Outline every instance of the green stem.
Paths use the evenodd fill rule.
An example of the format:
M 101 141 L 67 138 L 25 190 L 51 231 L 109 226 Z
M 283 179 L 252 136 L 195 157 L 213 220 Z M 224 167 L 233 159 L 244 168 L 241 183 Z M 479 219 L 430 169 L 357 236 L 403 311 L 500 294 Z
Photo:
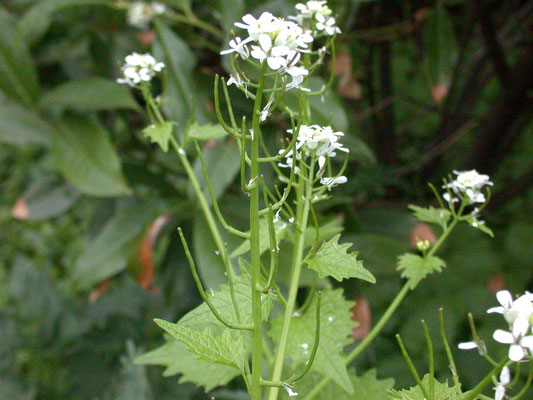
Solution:
M 314 168 L 315 161 L 312 160 L 309 170 L 309 185 L 305 185 L 306 189 L 305 199 L 298 201 L 297 214 L 297 225 L 299 229 L 298 240 L 293 255 L 289 294 L 284 315 L 283 323 L 274 365 L 271 381 L 279 381 L 282 375 L 290 325 L 292 317 L 294 312 L 298 290 L 304 249 L 305 234 L 310 210 L 310 199 L 312 195 L 312 187 L 310 184 L 313 180 Z M 303 194 L 304 180 L 301 175 L 299 181 L 296 193 L 297 199 L 301 199 Z M 268 400 L 277 400 L 279 392 L 279 387 L 273 387 L 270 391 Z
M 187 16 L 179 14 L 167 14 L 166 17 L 175 21 L 181 23 L 187 24 L 204 30 L 222 39 L 225 35 L 224 32 L 212 25 L 199 19 L 195 16 Z
M 252 371 L 251 400 L 262 400 L 262 388 L 261 384 L 262 376 L 262 361 L 263 357 L 262 340 L 263 340 L 262 329 L 261 288 L 260 289 L 261 270 L 259 240 L 259 193 L 260 189 L 259 178 L 259 165 L 258 160 L 259 156 L 260 128 L 260 116 L 267 63 L 263 62 L 254 104 L 254 111 L 252 125 L 253 133 L 251 143 L 251 178 L 252 182 L 250 190 L 250 235 L 251 257 L 251 280 L 252 312 L 254 324 L 252 343 Z
M 480 393 L 484 390 L 484 388 L 492 382 L 492 377 L 498 374 L 506 364 L 510 360 L 506 357 L 501 360 L 487 376 L 475 387 L 470 391 L 466 393 L 462 400 L 473 400 L 477 398 Z
M 180 160 L 193 187 L 193 189 L 198 199 L 198 201 L 206 219 L 207 223 L 220 254 L 224 254 L 225 248 L 223 241 L 210 208 L 206 200 L 197 178 L 190 163 L 184 150 L 179 145 L 174 137 L 171 137 L 170 141 L 177 153 Z

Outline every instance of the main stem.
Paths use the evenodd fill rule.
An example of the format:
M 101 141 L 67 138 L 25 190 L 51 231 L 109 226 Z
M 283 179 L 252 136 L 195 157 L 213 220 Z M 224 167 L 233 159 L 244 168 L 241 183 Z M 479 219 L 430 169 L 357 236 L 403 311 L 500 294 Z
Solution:
M 252 124 L 251 157 L 251 177 L 250 202 L 250 235 L 251 257 L 251 285 L 252 307 L 253 322 L 254 326 L 252 344 L 252 371 L 251 400 L 262 400 L 262 389 L 261 385 L 262 375 L 262 359 L 263 355 L 262 342 L 263 338 L 262 333 L 262 318 L 261 299 L 260 276 L 259 220 L 259 164 L 258 160 L 259 156 L 260 128 L 260 116 L 265 78 L 265 74 L 267 65 L 265 60 L 262 66 L 256 94 Z M 242 151 L 246 151 L 245 147 Z
M 275 382 L 280 380 L 283 368 L 291 320 L 294 312 L 298 290 L 304 249 L 305 231 L 307 227 L 314 172 L 314 159 L 310 165 L 309 175 L 307 183 L 301 176 L 299 180 L 296 195 L 298 200 L 297 213 L 297 226 L 299 230 L 298 240 L 293 255 L 289 294 L 287 301 L 280 338 L 271 380 Z M 268 400 L 277 400 L 279 392 L 279 387 L 272 387 L 269 394 Z M 306 188 L 304 193 L 303 187 Z

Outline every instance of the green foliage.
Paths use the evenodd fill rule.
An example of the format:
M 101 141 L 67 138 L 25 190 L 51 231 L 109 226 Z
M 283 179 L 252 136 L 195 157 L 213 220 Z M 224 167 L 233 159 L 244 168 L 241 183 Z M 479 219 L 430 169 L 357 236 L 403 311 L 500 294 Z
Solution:
M 204 387 L 207 393 L 216 387 L 225 385 L 240 374 L 234 368 L 219 364 L 208 364 L 205 362 L 197 360 L 193 354 L 187 350 L 186 346 L 181 343 L 172 337 L 165 335 L 166 342 L 161 346 L 136 358 L 135 362 L 140 364 L 153 365 L 161 365 L 167 367 L 163 374 L 167 377 L 181 374 L 180 383 L 190 382 L 200 387 Z
M 404 254 L 398 258 L 398 265 L 397 269 L 401 272 L 401 276 L 409 280 L 409 285 L 412 290 L 426 277 L 434 272 L 441 272 L 446 265 L 445 261 L 435 256 L 429 256 L 423 257 L 413 254 Z
M 195 355 L 197 360 L 212 363 L 234 367 L 244 375 L 244 367 L 246 352 L 244 345 L 243 337 L 233 338 L 229 329 L 225 329 L 221 336 L 215 334 L 208 327 L 202 332 L 188 328 L 180 324 L 173 324 L 163 320 L 155 319 L 154 321 L 163 329 L 187 347 L 190 352 Z
M 66 180 L 82 192 L 94 196 L 112 196 L 127 195 L 132 193 L 122 174 L 120 160 L 111 143 L 107 132 L 91 119 L 79 117 L 68 117 L 57 124 L 57 129 L 51 130 L 52 136 L 52 150 L 56 160 L 57 166 Z
M 133 97 L 129 88 L 125 85 L 118 84 L 113 80 L 95 77 L 81 79 L 68 81 L 56 87 L 42 96 L 40 99 L 40 105 L 44 108 L 57 108 L 84 112 L 108 110 L 122 108 L 138 110 L 139 107 Z
M 318 273 L 320 278 L 327 276 L 331 276 L 338 281 L 342 281 L 343 279 L 356 278 L 375 283 L 376 281 L 373 275 L 363 267 L 362 261 L 357 260 L 357 252 L 348 253 L 348 249 L 353 245 L 349 243 L 338 244 L 340 233 L 328 241 L 324 242 L 312 258 L 306 261 L 308 267 L 314 270 Z
M 459 389 L 454 386 L 450 387 L 447 382 L 441 383 L 433 377 L 434 391 L 434 398 L 438 399 L 460 400 Z M 424 400 L 424 396 L 419 386 L 414 386 L 409 389 L 405 389 L 400 391 L 394 390 L 390 390 L 390 394 L 389 399 L 406 400 Z M 428 373 L 422 378 L 422 384 L 429 392 L 429 388 L 431 377 Z
M 266 218 L 262 218 L 259 223 L 259 230 L 260 244 L 259 246 L 261 255 L 268 249 L 270 249 L 270 242 L 269 233 L 268 222 Z M 277 245 L 285 237 L 288 232 L 288 224 L 281 220 L 274 223 L 274 228 L 276 235 Z M 250 250 L 250 242 L 247 238 L 230 254 L 230 258 L 238 257 L 249 252 Z
M 162 123 L 154 124 L 150 125 L 143 130 L 143 135 L 148 138 L 149 138 L 151 143 L 157 143 L 165 153 L 168 151 L 169 144 L 175 124 L 172 122 L 164 122 Z
M 44 146 L 49 145 L 52 128 L 48 122 L 41 118 L 34 112 L 13 102 L 9 104 L 3 104 L 0 108 L 0 142 L 23 146 L 33 145 Z
M 330 383 L 321 390 L 315 398 L 317 400 L 350 400 L 354 399 L 361 400 L 386 400 L 388 397 L 388 392 L 394 385 L 394 378 L 380 379 L 377 378 L 377 371 L 374 369 L 370 369 L 360 376 L 357 376 L 354 370 L 349 370 L 349 374 L 353 385 L 354 390 L 353 394 L 348 394 L 334 383 Z M 295 390 L 300 394 L 304 395 L 314 389 L 321 379 L 320 374 L 310 374 L 295 385 Z
M 346 392 L 351 394 L 355 391 L 345 365 L 342 349 L 353 341 L 349 337 L 357 324 L 351 320 L 350 308 L 355 304 L 344 299 L 342 290 L 336 290 L 327 290 L 322 293 L 320 322 L 321 322 L 320 340 L 318 350 L 311 371 L 316 371 L 322 375 L 330 378 Z M 307 362 L 315 339 L 316 317 L 316 300 L 315 298 L 302 315 L 294 315 L 290 328 L 286 354 L 292 361 L 293 369 Z M 278 318 L 272 321 L 272 325 L 269 335 L 275 342 L 278 338 L 281 331 L 282 318 Z
M 443 226 L 450 220 L 451 214 L 449 210 L 445 209 L 431 207 L 421 207 L 414 205 L 409 205 L 408 207 L 413 213 L 418 220 L 425 222 L 436 224 Z
M 39 87 L 36 70 L 25 42 L 17 30 L 14 19 L 4 10 L 0 8 L 0 25 L 2 28 L 0 31 L 0 73 L 3 77 L 0 81 L 0 89 L 13 99 L 22 104 L 29 106 L 34 105 L 39 92 Z
M 204 140 L 219 139 L 227 136 L 227 132 L 224 130 L 220 124 L 210 124 L 200 125 L 194 122 L 190 124 L 187 130 L 187 136 L 194 139 L 200 140 Z

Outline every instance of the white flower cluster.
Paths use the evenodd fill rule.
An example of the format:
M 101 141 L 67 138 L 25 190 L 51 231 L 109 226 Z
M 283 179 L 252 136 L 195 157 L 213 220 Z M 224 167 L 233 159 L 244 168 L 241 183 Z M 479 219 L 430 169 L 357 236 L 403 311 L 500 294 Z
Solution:
M 489 179 L 488 175 L 480 174 L 475 170 L 470 171 L 453 171 L 457 176 L 455 180 L 443 186 L 444 189 L 451 189 L 451 190 L 455 196 L 445 193 L 443 197 L 449 202 L 458 202 L 459 200 L 458 196 L 467 200 L 469 204 L 483 203 L 487 200 L 481 190 L 486 185 L 494 185 Z
M 134 53 L 125 57 L 125 64 L 122 68 L 123 78 L 117 78 L 117 83 L 126 84 L 132 87 L 142 82 L 148 82 L 159 72 L 165 67 L 164 63 L 158 62 L 149 54 L 142 54 Z
M 292 81 L 287 85 L 287 89 L 298 87 L 308 73 L 306 69 L 298 65 L 302 52 L 308 50 L 309 44 L 313 41 L 313 37 L 296 23 L 279 18 L 265 11 L 258 19 L 249 14 L 243 16 L 243 23 L 234 23 L 237 27 L 247 30 L 249 36 L 243 40 L 237 36 L 229 42 L 230 48 L 221 52 L 221 54 L 237 53 L 244 59 L 251 57 L 261 62 L 266 61 L 270 69 L 292 76 Z M 234 83 L 240 86 L 244 84 L 240 77 L 232 77 L 227 84 Z
M 326 5 L 327 1 L 308 1 L 306 4 L 298 3 L 295 7 L 298 11 L 297 15 L 289 18 L 297 21 L 302 26 L 306 26 L 309 22 L 312 34 L 316 37 L 323 34 L 331 36 L 342 31 L 337 27 L 335 18 L 331 16 L 332 10 Z
M 343 176 L 335 177 L 322 177 L 325 170 L 326 159 L 334 157 L 337 150 L 348 153 L 348 149 L 344 147 L 339 141 L 340 137 L 345 135 L 341 132 L 335 132 L 330 126 L 324 127 L 317 125 L 301 125 L 298 130 L 295 148 L 287 154 L 285 163 L 279 163 L 279 167 L 287 167 L 292 168 L 295 155 L 297 160 L 308 157 L 312 155 L 318 158 L 319 171 L 317 175 L 321 178 L 321 183 L 326 186 L 329 191 L 333 187 L 347 182 L 347 178 Z M 295 134 L 294 130 L 290 129 L 288 133 Z M 284 150 L 280 150 L 280 154 L 284 152 Z
M 510 292 L 506 290 L 498 291 L 496 296 L 500 306 L 491 308 L 486 312 L 502 314 L 509 326 L 509 331 L 499 329 L 494 332 L 493 337 L 497 342 L 510 345 L 508 355 L 510 360 L 517 362 L 521 361 L 527 356 L 533 356 L 533 294 L 528 292 L 514 300 Z M 506 366 L 502 371 L 497 385 L 495 388 L 495 400 L 502 400 L 505 395 L 506 385 L 510 384 L 510 371 Z M 478 347 L 478 343 L 474 342 L 459 343 L 459 348 L 466 350 Z
M 129 24 L 137 28 L 142 29 L 146 29 L 155 16 L 163 14 L 167 11 L 166 6 L 162 4 L 157 2 L 153 2 L 149 3 L 140 1 L 137 1 L 130 4 L 128 8 L 127 15 L 127 19 Z
M 501 306 L 491 308 L 486 312 L 502 314 L 509 326 L 509 331 L 499 329 L 494 332 L 493 339 L 503 344 L 509 344 L 509 358 L 513 361 L 520 361 L 529 354 L 533 357 L 533 294 L 528 292 L 513 301 L 510 291 L 503 290 L 496 294 L 497 299 Z M 474 342 L 466 342 L 459 345 L 459 349 L 472 349 L 478 347 L 478 344 Z

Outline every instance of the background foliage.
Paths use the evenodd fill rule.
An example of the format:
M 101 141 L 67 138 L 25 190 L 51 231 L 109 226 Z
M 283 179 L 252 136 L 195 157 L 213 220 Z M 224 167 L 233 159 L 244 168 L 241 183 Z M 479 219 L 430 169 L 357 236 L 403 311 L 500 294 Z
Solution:
M 198 399 L 206 396 L 183 378 L 160 376 L 165 369 L 134 364 L 135 357 L 164 343 L 153 317 L 174 321 L 200 302 L 175 230 L 179 224 L 192 239 L 194 254 L 205 286 L 216 289 L 224 280 L 223 269 L 177 158 L 149 143 L 141 133 L 148 121 L 136 93 L 115 83 L 123 57 L 134 51 L 152 53 L 167 64 L 162 99 L 167 113 L 182 133 L 193 118 L 200 126 L 214 121 L 212 95 L 214 75 L 228 70 L 218 54 L 226 45 L 232 24 L 247 12 L 290 15 L 293 5 L 290 1 L 216 0 L 201 1 L 169 0 L 164 2 L 179 14 L 189 5 L 199 18 L 217 28 L 213 33 L 163 17 L 146 32 L 127 26 L 124 10 L 111 0 L 7 0 L 0 8 L 0 177 L 2 184 L 0 211 L 0 399 Z M 505 286 L 517 293 L 533 289 L 532 149 L 533 9 L 531 2 L 517 0 L 365 1 L 329 1 L 343 32 L 338 39 L 336 93 L 312 104 L 318 123 L 328 123 L 345 132 L 346 146 L 350 149 L 349 182 L 321 207 L 319 218 L 332 235 L 344 229 L 343 240 L 353 244 L 366 268 L 376 276 L 378 284 L 344 283 L 345 292 L 358 303 L 354 313 L 364 327 L 353 332 L 359 339 L 372 319 L 377 319 L 402 283 L 395 269 L 398 255 L 408 249 L 416 236 L 430 239 L 438 227 L 417 225 L 406 205 L 431 203 L 432 196 L 425 183 L 439 184 L 441 177 L 455 169 L 475 168 L 490 175 L 495 183 L 493 198 L 485 217 L 495 233 L 495 240 L 466 228 L 459 228 L 440 255 L 449 266 L 442 274 L 429 277 L 408 298 L 382 335 L 356 363 L 356 371 L 376 367 L 380 378 L 395 377 L 395 388 L 413 384 L 393 338 L 400 332 L 413 356 L 422 366 L 426 352 L 419 319 L 425 319 L 437 338 L 438 308 L 444 307 L 451 342 L 470 340 L 465 315 L 471 310 L 487 340 L 499 320 L 485 316 L 485 310 L 496 302 L 492 293 Z M 190 129 L 204 142 L 205 159 L 227 218 L 246 230 L 246 201 L 234 182 L 239 166 L 238 148 L 225 140 L 216 125 L 208 129 L 194 126 Z M 487 373 L 480 357 L 457 352 L 458 367 L 467 386 Z M 174 360 L 183 358 L 184 349 L 172 348 L 164 375 L 183 373 Z M 284 121 L 268 123 L 272 148 L 277 148 Z M 239 388 L 232 383 L 224 390 L 216 390 L 217 399 L 239 399 Z M 251 110 L 239 93 L 231 92 L 238 114 Z M 449 374 L 441 348 L 437 355 L 437 377 Z M 314 85 L 321 87 L 323 78 L 313 77 Z M 231 250 L 240 244 L 228 237 Z M 328 65 L 323 65 L 322 75 L 327 77 Z

